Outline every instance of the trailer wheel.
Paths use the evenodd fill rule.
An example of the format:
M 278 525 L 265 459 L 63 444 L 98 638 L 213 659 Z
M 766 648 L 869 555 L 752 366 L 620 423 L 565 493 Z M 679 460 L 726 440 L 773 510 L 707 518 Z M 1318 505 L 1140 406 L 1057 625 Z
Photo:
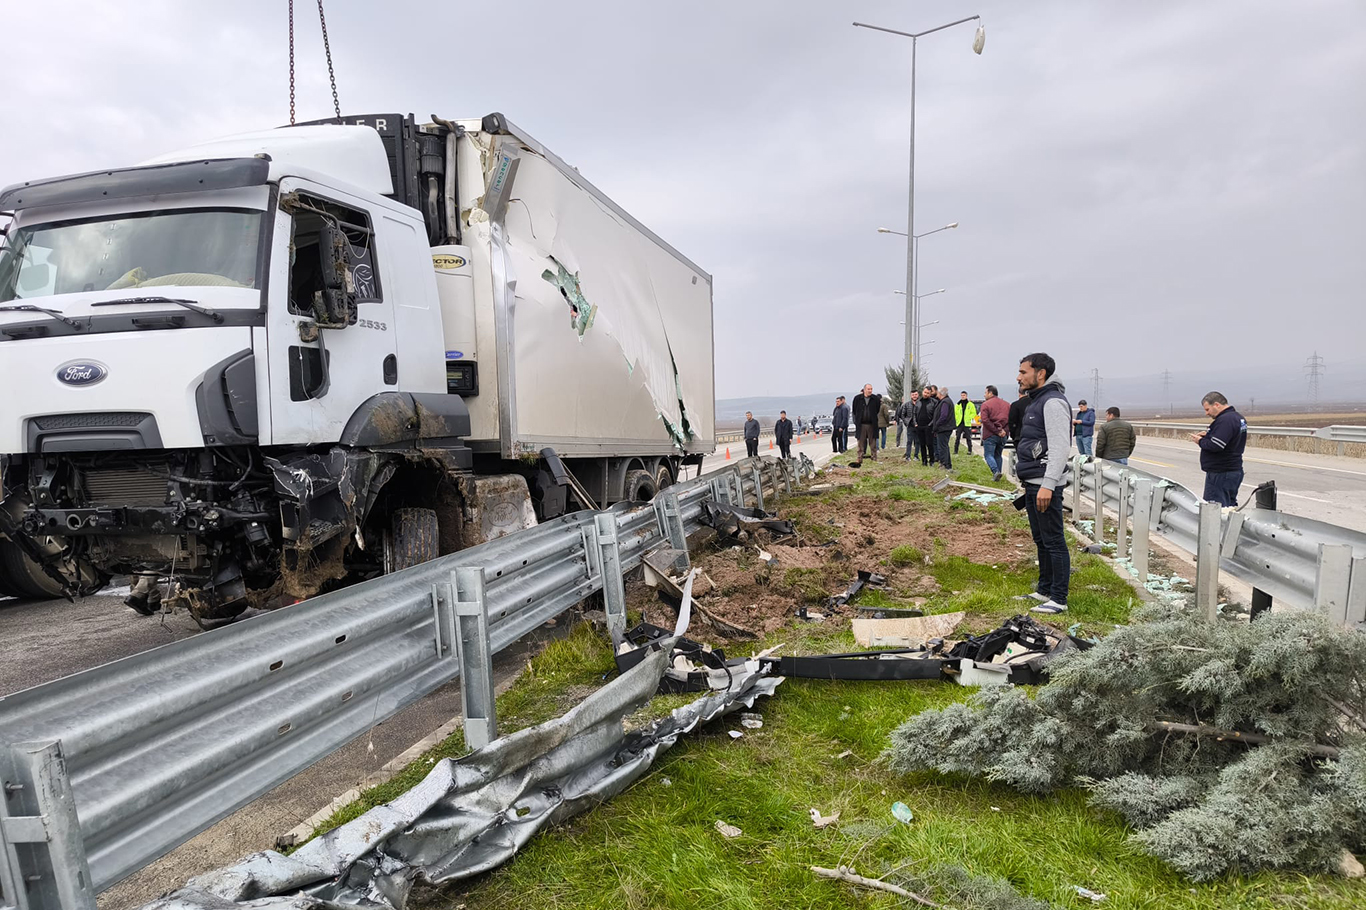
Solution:
M 422 508 L 401 508 L 393 513 L 389 538 L 387 566 L 389 571 L 399 571 L 437 558 L 440 554 L 440 538 L 438 517 L 435 510 Z
M 628 472 L 625 478 L 624 487 L 626 500 L 636 502 L 644 502 L 652 500 L 658 491 L 657 481 L 648 471 L 636 469 Z
M 673 485 L 674 481 L 673 475 L 667 462 L 662 462 L 659 467 L 656 474 L 656 492 L 661 491 Z

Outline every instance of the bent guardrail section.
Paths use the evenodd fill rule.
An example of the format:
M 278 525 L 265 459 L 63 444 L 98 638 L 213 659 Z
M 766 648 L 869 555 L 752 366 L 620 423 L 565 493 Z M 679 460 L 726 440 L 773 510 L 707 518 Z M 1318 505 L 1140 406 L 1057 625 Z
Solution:
M 0 698 L 0 910 L 94 909 L 94 895 L 245 805 L 401 709 L 466 671 L 466 713 L 474 740 L 493 736 L 490 656 L 596 591 L 604 590 L 610 629 L 625 629 L 625 606 L 620 574 L 640 564 L 646 551 L 665 541 L 679 542 L 698 526 L 704 499 L 763 505 L 765 483 L 775 495 L 811 462 L 747 459 L 660 492 L 654 503 L 575 513 L 443 558 Z
M 1341 624 L 1366 630 L 1366 533 L 1270 509 L 1225 509 L 1207 502 L 1179 483 L 1132 467 L 1078 456 L 1074 461 L 1073 518 L 1081 517 L 1080 496 L 1084 491 L 1094 505 L 1097 540 L 1103 540 L 1102 509 L 1108 509 L 1119 517 L 1118 555 L 1123 558 L 1132 532 L 1134 566 L 1141 580 L 1146 581 L 1148 533 L 1157 532 L 1207 566 L 1205 577 L 1197 576 L 1197 603 L 1212 612 L 1218 574 L 1207 570 L 1211 564 L 1294 608 L 1319 610 Z

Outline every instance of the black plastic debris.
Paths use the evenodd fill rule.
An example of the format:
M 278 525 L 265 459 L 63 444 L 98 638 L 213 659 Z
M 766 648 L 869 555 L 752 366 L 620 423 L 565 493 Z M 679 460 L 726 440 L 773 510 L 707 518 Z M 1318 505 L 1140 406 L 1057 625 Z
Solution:
M 727 537 L 735 537 L 742 531 L 752 534 L 761 529 L 768 530 L 771 534 L 782 537 L 795 535 L 796 531 L 792 523 L 762 510 L 711 501 L 703 501 L 701 520 L 703 524 L 716 530 L 718 534 Z
M 834 607 L 845 606 L 859 594 L 864 587 L 871 587 L 880 588 L 885 586 L 886 580 L 884 576 L 867 571 L 858 570 L 855 578 L 844 592 L 829 599 L 829 606 Z
M 771 671 L 787 677 L 815 679 L 867 681 L 890 680 L 932 680 L 942 678 L 944 669 L 949 662 L 946 658 L 933 656 L 924 649 L 896 649 L 813 656 L 790 656 L 759 659 L 772 665 Z
M 745 661 L 744 657 L 728 661 L 722 649 L 710 649 L 696 641 L 681 637 L 675 643 L 670 658 L 670 666 L 662 676 L 658 692 L 662 694 L 672 694 L 707 691 L 712 688 L 710 671 L 718 671 L 721 675 L 739 674 Z M 617 654 L 615 660 L 618 672 L 623 674 L 641 662 L 649 653 L 662 648 L 662 643 L 674 636 L 671 631 L 646 622 L 641 622 L 625 633 L 625 639 L 633 648 Z

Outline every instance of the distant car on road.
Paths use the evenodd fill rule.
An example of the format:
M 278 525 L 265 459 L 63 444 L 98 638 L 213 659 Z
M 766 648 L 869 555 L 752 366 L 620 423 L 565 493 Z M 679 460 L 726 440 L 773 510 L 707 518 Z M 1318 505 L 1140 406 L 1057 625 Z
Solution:
M 819 421 L 814 425 L 814 431 L 816 435 L 823 435 L 830 434 L 833 429 L 833 424 L 831 420 L 828 419 Z

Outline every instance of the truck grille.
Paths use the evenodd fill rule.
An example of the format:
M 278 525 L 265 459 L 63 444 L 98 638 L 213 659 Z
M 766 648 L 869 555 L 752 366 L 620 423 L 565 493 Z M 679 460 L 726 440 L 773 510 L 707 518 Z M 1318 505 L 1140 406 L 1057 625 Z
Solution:
M 88 413 L 49 415 L 31 418 L 42 431 L 117 427 L 136 427 L 150 416 L 146 413 L 136 412 L 98 412 Z
M 86 488 L 93 503 L 99 505 L 158 506 L 166 503 L 168 481 L 144 470 L 136 469 L 92 469 L 85 472 Z

